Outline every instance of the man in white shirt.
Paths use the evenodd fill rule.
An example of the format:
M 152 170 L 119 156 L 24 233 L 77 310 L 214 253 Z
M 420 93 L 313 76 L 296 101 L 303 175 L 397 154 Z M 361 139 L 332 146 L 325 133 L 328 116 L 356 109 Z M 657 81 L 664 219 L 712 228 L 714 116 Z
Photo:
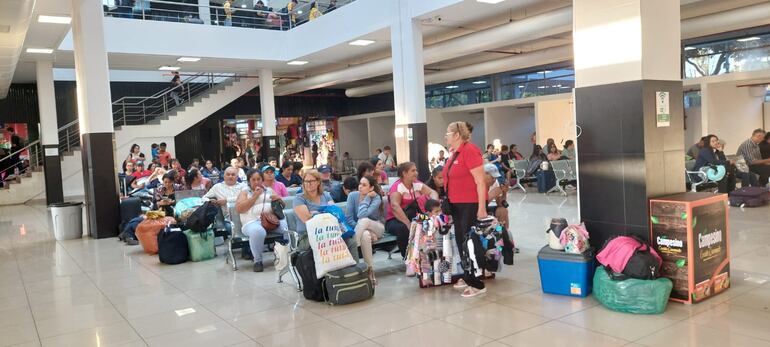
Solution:
M 215 203 L 222 208 L 225 215 L 227 215 L 228 209 L 228 205 L 234 205 L 239 194 L 246 186 L 245 184 L 237 182 L 238 176 L 238 168 L 231 166 L 224 171 L 224 181 L 216 184 L 203 196 L 204 200 L 209 199 L 214 200 Z
M 391 152 L 391 148 L 390 146 L 386 146 L 383 148 L 383 152 L 378 155 L 378 159 L 380 159 L 385 165 L 385 170 L 389 172 L 397 171 L 396 170 L 396 163 L 394 158 Z

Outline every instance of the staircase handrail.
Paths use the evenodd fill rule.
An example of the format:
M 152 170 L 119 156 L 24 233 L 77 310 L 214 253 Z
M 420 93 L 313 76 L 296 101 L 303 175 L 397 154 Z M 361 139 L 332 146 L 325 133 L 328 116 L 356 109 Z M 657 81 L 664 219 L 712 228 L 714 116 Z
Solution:
M 38 139 L 17 150 L 2 158 L 0 158 L 0 164 L 20 154 L 24 151 L 29 150 L 30 154 L 29 159 L 29 168 L 33 168 L 39 166 L 42 162 L 42 158 L 40 158 L 40 140 Z M 15 170 L 16 167 L 22 165 L 22 161 L 9 166 L 1 171 L 0 172 L 0 177 L 7 178 L 2 174 L 11 170 Z M 23 172 L 21 169 L 19 173 Z

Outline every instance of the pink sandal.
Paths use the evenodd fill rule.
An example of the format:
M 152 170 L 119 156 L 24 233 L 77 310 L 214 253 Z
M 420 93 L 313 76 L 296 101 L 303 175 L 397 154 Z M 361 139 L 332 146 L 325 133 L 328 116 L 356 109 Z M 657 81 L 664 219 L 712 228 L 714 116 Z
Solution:
M 483 294 L 487 292 L 487 288 L 479 289 L 478 289 L 471 287 L 465 289 L 461 295 L 461 297 L 467 298 L 474 297 L 478 295 Z

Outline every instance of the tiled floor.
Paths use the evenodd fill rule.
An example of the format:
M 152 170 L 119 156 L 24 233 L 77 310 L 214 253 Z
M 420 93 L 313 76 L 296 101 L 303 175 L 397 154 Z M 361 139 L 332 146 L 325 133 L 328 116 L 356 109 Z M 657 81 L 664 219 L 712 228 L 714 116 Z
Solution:
M 143 254 L 140 247 L 127 247 L 114 239 L 100 240 L 87 239 L 53 242 L 48 213 L 43 205 L 0 207 L 0 345 L 41 346 L 467 346 L 770 346 L 770 218 L 770 208 L 740 210 L 731 207 L 732 288 L 723 294 L 693 307 L 671 303 L 664 314 L 651 316 L 616 313 L 603 308 L 593 298 L 579 299 L 541 294 L 535 255 L 544 240 L 544 231 L 550 217 L 563 216 L 576 222 L 576 199 L 515 192 L 510 195 L 512 230 L 521 250 L 513 267 L 508 267 L 490 284 L 488 295 L 464 300 L 451 288 L 419 289 L 413 279 L 402 276 L 400 261 L 388 260 L 384 254 L 377 254 L 378 285 L 374 299 L 358 304 L 335 307 L 304 300 L 289 283 L 277 284 L 271 266 L 262 274 L 250 273 L 248 265 L 233 273 L 220 257 L 211 261 L 170 266 L 160 265 L 156 257 Z

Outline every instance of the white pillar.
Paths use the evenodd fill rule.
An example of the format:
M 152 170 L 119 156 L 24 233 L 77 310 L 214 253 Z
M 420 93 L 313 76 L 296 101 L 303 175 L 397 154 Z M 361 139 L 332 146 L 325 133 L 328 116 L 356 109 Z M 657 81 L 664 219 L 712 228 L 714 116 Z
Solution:
M 61 165 L 58 142 L 58 132 L 53 73 L 53 66 L 51 61 L 38 61 L 36 64 L 36 80 L 40 121 L 40 133 L 44 162 L 46 202 L 49 204 L 63 202 L 63 191 L 61 169 Z
M 412 0 L 394 0 L 393 19 L 391 26 L 391 41 L 393 68 L 394 101 L 396 125 L 402 125 L 426 122 L 424 70 L 423 59 L 423 39 L 419 20 L 411 18 L 410 4 Z
M 203 22 L 203 24 L 208 25 L 212 24 L 211 23 L 211 19 L 210 2 L 209 0 L 198 0 L 198 3 L 199 17 Z
M 117 191 L 117 181 L 115 163 L 114 136 L 108 65 L 104 37 L 102 0 L 71 0 L 73 19 L 72 29 L 76 76 L 79 126 L 80 130 L 85 194 L 88 225 L 87 230 L 91 237 L 104 238 L 117 236 L 119 219 L 119 197 Z
M 266 69 L 261 69 L 259 72 L 259 87 L 261 111 L 262 123 L 262 136 L 276 136 L 276 116 L 274 96 L 273 75 L 272 70 Z
M 41 143 L 44 145 L 58 145 L 58 128 L 56 108 L 54 88 L 53 71 L 53 66 L 51 61 L 38 61 L 36 64 L 36 78 L 40 119 L 41 129 Z

